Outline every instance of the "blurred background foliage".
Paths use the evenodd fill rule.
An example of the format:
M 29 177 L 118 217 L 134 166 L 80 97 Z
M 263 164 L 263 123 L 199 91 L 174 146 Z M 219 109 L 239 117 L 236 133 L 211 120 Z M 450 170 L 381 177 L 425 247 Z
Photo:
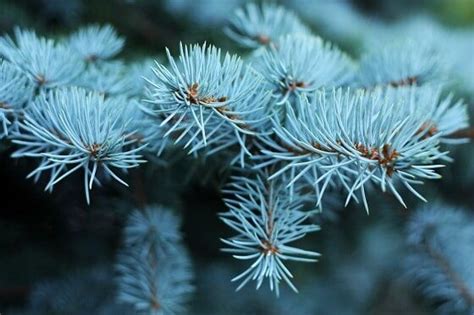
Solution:
M 240 267 L 232 259 L 221 254 L 219 238 L 229 233 L 215 214 L 225 210 L 218 190 L 230 173 L 219 160 L 193 160 L 181 152 L 168 152 L 171 158 L 165 166 L 150 163 L 129 173 L 130 190 L 114 183 L 94 190 L 92 207 L 86 205 L 78 176 L 70 176 L 51 194 L 42 191 L 42 186 L 24 178 L 31 168 L 30 161 L 10 159 L 11 145 L 3 142 L 0 149 L 0 258 L 0 314 L 9 309 L 17 309 L 30 302 L 32 292 L 44 281 L 60 281 L 69 275 L 112 265 L 121 237 L 121 232 L 127 213 L 134 207 L 149 203 L 157 203 L 173 207 L 183 214 L 185 240 L 195 264 L 197 293 L 191 305 L 190 314 L 288 314 L 305 315 L 303 301 L 316 300 L 320 314 L 432 314 L 433 306 L 427 302 L 408 284 L 401 269 L 401 262 L 408 252 L 404 240 L 405 222 L 420 202 L 408 196 L 409 210 L 402 209 L 393 198 L 383 194 L 371 194 L 372 213 L 368 216 L 360 207 L 350 206 L 344 209 L 336 205 L 333 214 L 323 219 L 322 231 L 301 241 L 314 244 L 324 255 L 318 264 L 292 266 L 299 281 L 300 295 L 285 291 L 278 302 L 265 291 L 254 292 L 252 287 L 235 294 L 230 279 Z M 15 25 L 35 29 L 38 33 L 61 36 L 89 23 L 112 24 L 126 39 L 126 48 L 121 57 L 132 60 L 148 57 L 160 59 L 165 47 L 176 50 L 180 42 L 209 42 L 225 49 L 238 51 L 222 33 L 223 25 L 234 7 L 246 2 L 237 0 L 104 0 L 0 0 L 0 33 L 11 32 Z M 474 0 L 353 0 L 350 7 L 359 16 L 394 23 L 413 16 L 430 15 L 447 27 L 474 27 Z M 429 182 L 423 190 L 428 200 L 442 200 L 474 210 L 474 151 L 472 143 L 453 150 L 456 162 L 445 169 L 443 181 Z M 312 0 L 281 1 L 301 14 L 305 21 L 316 19 L 311 25 L 317 34 L 337 43 L 353 54 L 358 53 L 361 42 L 333 31 L 343 24 L 344 14 L 333 10 L 333 25 L 318 22 L 318 4 L 335 3 L 339 0 L 313 1 Z M 473 109 L 474 94 L 460 90 L 456 94 L 463 96 Z M 108 289 L 92 285 L 87 294 Z M 469 66 L 474 72 L 473 55 Z

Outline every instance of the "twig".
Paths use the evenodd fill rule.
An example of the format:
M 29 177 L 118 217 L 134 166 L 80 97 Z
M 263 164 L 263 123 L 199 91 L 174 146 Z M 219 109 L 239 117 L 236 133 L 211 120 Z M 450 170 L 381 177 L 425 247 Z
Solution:
M 453 138 L 467 138 L 474 139 L 474 127 L 470 127 L 472 128 L 467 128 L 459 130 L 449 135 L 448 136 L 448 137 Z
M 463 281 L 458 275 L 452 268 L 449 262 L 437 251 L 430 246 L 426 240 L 423 243 L 424 246 L 428 255 L 432 257 L 432 258 L 446 274 L 451 281 L 454 287 L 459 293 L 463 298 L 467 302 L 474 305 L 474 293 L 469 291 L 470 290 Z

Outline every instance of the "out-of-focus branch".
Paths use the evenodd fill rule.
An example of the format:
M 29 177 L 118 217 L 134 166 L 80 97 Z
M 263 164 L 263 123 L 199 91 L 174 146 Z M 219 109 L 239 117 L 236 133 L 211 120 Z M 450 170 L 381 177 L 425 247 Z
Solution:
M 474 139 L 474 127 L 469 127 L 471 128 L 467 128 L 459 130 L 449 135 L 450 138 L 467 138 Z

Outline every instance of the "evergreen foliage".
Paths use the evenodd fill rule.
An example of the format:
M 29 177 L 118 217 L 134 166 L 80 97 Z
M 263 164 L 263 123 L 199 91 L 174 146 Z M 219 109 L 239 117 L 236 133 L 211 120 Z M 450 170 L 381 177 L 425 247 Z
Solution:
M 407 229 L 407 242 L 411 249 L 411 253 L 405 260 L 406 271 L 408 276 L 425 296 L 431 299 L 437 306 L 437 313 L 442 314 L 469 314 L 474 312 L 474 271 L 473 267 L 474 259 L 472 252 L 472 242 L 474 238 L 474 217 L 464 209 L 458 209 L 439 203 L 426 206 L 418 210 L 413 215 Z
M 302 34 L 310 33 L 309 28 L 303 24 L 297 16 L 293 12 L 289 11 L 283 7 L 273 4 L 265 4 L 261 6 L 253 3 L 249 3 L 243 8 L 237 9 L 229 22 L 229 26 L 226 30 L 227 35 L 244 47 L 252 48 L 256 48 L 267 45 L 275 41 L 284 35 L 301 33 Z
M 54 185 L 64 178 L 77 170 L 82 169 L 84 173 L 84 187 L 87 201 L 89 202 L 89 191 L 95 182 L 101 184 L 96 176 L 99 166 L 105 170 L 106 174 L 123 184 L 127 185 L 112 169 L 116 168 L 126 170 L 137 166 L 141 163 L 145 162 L 137 152 L 141 150 L 143 146 L 136 147 L 132 146 L 136 141 L 133 137 L 135 131 L 128 131 L 129 118 L 124 113 L 128 104 L 125 100 L 115 99 L 109 99 L 105 100 L 103 95 L 78 88 L 65 88 L 43 93 L 25 110 L 24 119 L 20 126 L 22 131 L 13 141 L 22 147 L 13 156 L 18 157 L 31 157 L 40 159 L 40 165 L 28 176 L 38 176 L 44 172 L 50 172 L 50 177 L 46 189 L 52 189 Z
M 11 149 L 11 157 L 32 160 L 33 169 L 26 176 L 46 185 L 44 189 L 51 192 L 66 178 L 79 172 L 87 204 L 91 204 L 91 189 L 114 181 L 132 188 L 138 207 L 128 213 L 115 263 L 115 275 L 102 267 L 34 286 L 26 312 L 30 314 L 186 314 L 196 286 L 223 288 L 222 281 L 239 282 L 234 298 L 257 303 L 270 314 L 312 314 L 329 310 L 312 300 L 310 292 L 301 292 L 308 303 L 297 303 L 288 291 L 298 292 L 293 277 L 300 279 L 300 269 L 321 257 L 314 249 L 336 253 L 344 233 L 331 234 L 334 239 L 313 246 L 307 235 L 320 230 L 319 224 L 337 224 L 342 207 L 364 208 L 366 212 L 385 214 L 392 199 L 409 210 L 417 204 L 412 195 L 428 204 L 410 215 L 405 235 L 410 254 L 404 258 L 403 269 L 419 292 L 433 302 L 439 314 L 471 314 L 474 310 L 474 220 L 468 210 L 433 202 L 433 180 L 443 179 L 442 169 L 460 157 L 456 152 L 472 138 L 467 103 L 457 95 L 472 92 L 469 72 L 463 66 L 470 54 L 474 31 L 450 31 L 425 17 L 390 26 L 380 20 L 370 20 L 345 1 L 324 5 L 322 1 L 314 1 L 321 11 L 303 14 L 304 22 L 291 10 L 277 4 L 248 3 L 230 13 L 224 32 L 240 48 L 241 56 L 205 42 L 168 46 L 163 56 L 130 61 L 123 49 L 126 41 L 111 25 L 90 24 L 65 37 L 45 38 L 34 31 L 15 27 L 12 35 L 0 36 L 0 141 Z M 178 194 L 199 163 L 204 163 L 202 181 L 221 193 L 224 210 L 217 215 L 233 235 L 222 239 L 224 252 L 246 267 L 230 280 L 235 268 L 216 269 L 217 277 L 195 273 L 181 230 L 181 217 L 173 209 L 155 205 L 147 198 L 147 188 L 129 172 L 137 167 L 158 168 L 163 172 L 150 184 L 184 205 L 193 202 Z M 347 52 L 313 32 L 313 25 L 325 26 L 326 35 L 355 40 L 359 33 L 366 34 L 353 51 Z M 335 314 L 351 314 L 346 307 L 331 304 L 332 292 L 308 282 L 322 280 L 337 282 L 338 276 L 301 279 L 303 291 L 314 289 L 327 298 Z M 357 273 L 367 291 L 375 287 L 359 256 L 357 265 L 342 265 L 340 273 Z M 215 2 L 208 0 L 196 5 L 184 0 L 174 3 L 168 0 L 164 10 L 179 12 L 184 7 L 203 9 Z M 251 296 L 244 292 L 248 283 L 255 281 L 257 290 L 266 285 L 281 299 L 267 307 L 271 298 L 261 290 Z M 220 17 L 205 15 L 192 20 L 203 27 L 218 23 Z M 392 268 L 364 247 L 361 251 L 373 260 L 371 267 Z M 243 1 L 237 0 L 219 4 L 223 16 Z M 380 256 L 397 251 L 381 239 L 374 247 L 386 249 Z M 364 309 L 353 285 L 343 284 L 355 292 L 351 297 L 359 311 Z M 329 19 L 326 12 L 337 12 L 343 21 L 337 24 Z M 238 312 L 240 305 L 229 303 L 227 310 Z M 120 208 L 134 209 L 124 197 Z M 209 174 L 220 176 L 217 182 L 206 181 Z M 428 24 L 433 34 L 424 39 L 425 31 Z M 337 258 L 353 259 L 341 250 Z M 202 268 L 210 273 L 216 265 Z M 459 90 L 455 80 L 464 80 Z M 377 236 L 381 229 L 366 234 Z M 224 288 L 220 297 L 229 298 Z M 288 5 L 296 7 L 299 0 Z
M 109 25 L 102 26 L 98 25 L 91 25 L 81 29 L 69 37 L 69 45 L 73 51 L 75 51 L 84 60 L 90 62 L 94 62 L 106 60 L 112 58 L 120 52 L 124 46 L 125 40 L 117 35 L 116 31 Z
M 119 254 L 116 268 L 119 274 L 118 281 L 118 301 L 132 305 L 140 314 L 161 315 L 183 313 L 185 303 L 194 289 L 191 284 L 192 276 L 190 261 L 182 244 L 179 230 L 179 220 L 170 210 L 159 207 L 151 206 L 141 211 L 137 210 L 131 213 L 124 234 L 124 246 Z
M 284 280 L 293 290 L 298 291 L 291 281 L 293 276 L 283 262 L 290 260 L 304 262 L 316 262 L 319 254 L 315 252 L 299 249 L 288 244 L 302 238 L 308 233 L 319 230 L 319 226 L 305 222 L 313 213 L 309 211 L 300 211 L 304 203 L 304 196 L 294 192 L 297 195 L 290 197 L 283 184 L 276 181 L 267 182 L 268 174 L 259 174 L 255 180 L 244 177 L 235 177 L 224 192 L 231 196 L 225 200 L 227 207 L 231 210 L 221 215 L 221 219 L 239 234 L 231 238 L 223 240 L 227 247 L 224 251 L 232 253 L 235 258 L 243 260 L 253 260 L 252 266 L 231 280 L 234 281 L 241 281 L 238 290 L 251 280 L 257 281 L 257 290 L 268 277 L 270 289 L 279 295 L 279 283 Z
M 32 81 L 14 66 L 7 61 L 0 60 L 0 132 L 0 139 L 8 135 L 12 121 L 16 121 L 23 108 L 33 96 L 34 88 Z
M 13 64 L 33 81 L 37 87 L 44 89 L 58 87 L 68 85 L 73 83 L 84 69 L 84 65 L 81 59 L 75 56 L 70 47 L 63 43 L 59 43 L 51 39 L 40 37 L 33 31 L 15 28 L 15 41 L 7 35 L 0 39 L 0 56 L 9 61 Z

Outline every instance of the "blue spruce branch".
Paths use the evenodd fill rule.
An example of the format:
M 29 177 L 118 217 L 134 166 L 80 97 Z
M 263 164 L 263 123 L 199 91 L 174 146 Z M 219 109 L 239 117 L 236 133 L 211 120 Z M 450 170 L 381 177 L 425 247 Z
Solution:
M 144 314 L 163 315 L 182 314 L 185 310 L 185 305 L 194 289 L 191 283 L 193 277 L 190 260 L 181 242 L 181 235 L 179 231 L 180 221 L 178 217 L 169 210 L 161 207 L 150 206 L 142 210 L 134 210 L 130 216 L 124 234 L 124 242 L 116 266 L 118 274 L 117 282 L 118 286 L 118 301 L 124 303 L 132 305 L 139 312 Z
M 289 244 L 302 238 L 307 234 L 319 230 L 317 225 L 304 222 L 315 212 L 302 210 L 305 200 L 303 195 L 296 194 L 292 200 L 288 194 L 282 182 L 273 181 L 267 182 L 268 173 L 262 172 L 254 178 L 240 177 L 234 177 L 232 181 L 223 191 L 228 197 L 224 199 L 230 211 L 220 214 L 222 221 L 236 231 L 237 235 L 231 238 L 221 240 L 228 246 L 222 250 L 231 253 L 235 259 L 250 260 L 251 264 L 247 269 L 231 280 L 241 282 L 237 289 L 238 290 L 252 280 L 257 282 L 257 290 L 267 280 L 272 291 L 279 295 L 279 284 L 283 281 L 287 284 L 296 292 L 298 291 L 290 279 L 294 277 L 285 265 L 285 261 L 316 262 L 319 254 L 315 252 L 300 249 Z
M 474 271 L 472 267 L 474 263 L 474 257 L 472 253 L 472 242 L 474 238 L 474 217 L 464 209 L 458 209 L 442 204 L 433 204 L 417 210 L 412 217 L 407 228 L 407 241 L 411 249 L 411 254 L 405 259 L 405 266 L 407 274 L 422 294 L 439 305 L 438 310 L 440 314 L 471 314 L 474 310 Z

